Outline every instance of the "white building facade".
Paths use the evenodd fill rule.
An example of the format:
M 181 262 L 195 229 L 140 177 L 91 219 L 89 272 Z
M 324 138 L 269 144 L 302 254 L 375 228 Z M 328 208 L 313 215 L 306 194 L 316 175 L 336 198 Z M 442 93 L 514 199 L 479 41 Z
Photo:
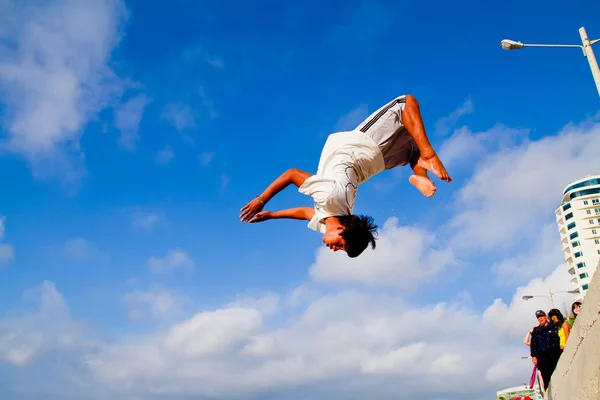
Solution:
M 563 252 L 570 276 L 572 285 L 580 292 L 574 296 L 576 301 L 583 299 L 600 260 L 600 175 L 591 175 L 568 184 L 563 191 L 562 203 L 555 211 Z

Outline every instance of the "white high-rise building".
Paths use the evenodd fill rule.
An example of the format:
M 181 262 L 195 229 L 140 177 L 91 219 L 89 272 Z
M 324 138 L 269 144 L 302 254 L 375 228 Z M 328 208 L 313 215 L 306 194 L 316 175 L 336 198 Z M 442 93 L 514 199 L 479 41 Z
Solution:
M 579 293 L 574 296 L 577 301 L 583 299 L 600 260 L 600 175 L 591 175 L 569 183 L 564 190 L 561 204 L 555 212 L 565 258 L 574 288 L 578 289 Z

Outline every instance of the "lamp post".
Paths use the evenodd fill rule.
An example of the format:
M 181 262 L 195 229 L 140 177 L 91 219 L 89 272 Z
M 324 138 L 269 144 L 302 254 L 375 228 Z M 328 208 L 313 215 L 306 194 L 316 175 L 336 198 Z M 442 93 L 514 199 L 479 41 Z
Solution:
M 585 28 L 581 27 L 579 31 L 582 42 L 582 45 L 570 45 L 548 44 L 526 44 L 521 42 L 505 39 L 501 41 L 501 45 L 504 50 L 517 50 L 526 47 L 553 47 L 574 48 L 578 48 L 582 49 L 584 56 L 588 60 L 596 86 L 597 90 L 600 96 L 600 70 L 596 59 L 592 49 L 592 45 L 600 41 L 600 39 L 590 41 L 587 35 Z
M 568 293 L 573 294 L 578 293 L 578 290 L 562 291 L 552 292 L 549 288 L 549 295 L 526 295 L 522 296 L 522 299 L 526 301 L 531 299 L 535 297 L 542 297 L 549 298 L 553 309 L 555 308 L 553 300 L 553 296 L 556 294 L 563 293 Z

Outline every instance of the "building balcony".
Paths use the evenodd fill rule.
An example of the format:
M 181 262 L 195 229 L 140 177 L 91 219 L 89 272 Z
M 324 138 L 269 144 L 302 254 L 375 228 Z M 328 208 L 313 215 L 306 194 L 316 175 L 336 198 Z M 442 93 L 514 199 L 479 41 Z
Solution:
M 565 255 L 565 262 L 569 265 L 573 265 L 573 256 L 571 254 L 567 255 L 565 253 L 564 257 Z
M 570 281 L 573 285 L 577 285 L 577 276 L 575 275 Z

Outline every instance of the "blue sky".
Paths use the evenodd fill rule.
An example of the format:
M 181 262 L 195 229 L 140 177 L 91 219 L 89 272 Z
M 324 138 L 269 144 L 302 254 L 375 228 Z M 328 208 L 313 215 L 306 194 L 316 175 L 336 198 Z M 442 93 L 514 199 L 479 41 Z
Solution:
M 39 317 L 48 296 L 68 305 L 68 321 L 87 326 L 109 346 L 121 345 L 130 334 L 156 335 L 188 321 L 200 312 L 221 310 L 240 296 L 261 312 L 264 332 L 288 326 L 322 300 L 346 292 L 401 299 L 404 310 L 422 310 L 457 301 L 483 324 L 499 298 L 507 312 L 523 310 L 522 323 L 493 344 L 520 351 L 521 332 L 534 322 L 532 304 L 510 303 L 518 292 L 551 281 L 558 289 L 570 288 L 560 275 L 561 253 L 552 215 L 561 189 L 569 181 L 599 170 L 596 150 L 599 103 L 588 64 L 577 49 L 531 49 L 503 52 L 499 41 L 506 38 L 532 43 L 579 43 L 578 27 L 585 26 L 591 39 L 600 37 L 597 2 L 573 5 L 507 1 L 493 5 L 482 2 L 190 2 L 101 1 L 86 3 L 53 0 L 37 3 L 10 2 L 0 6 L 1 23 L 9 28 L 0 33 L 1 102 L 0 215 L 5 217 L 3 242 L 15 251 L 0 264 L 0 315 Z M 350 128 L 391 98 L 407 93 L 417 96 L 431 141 L 448 163 L 453 183 L 438 182 L 436 197 L 426 200 L 408 184 L 408 170 L 382 173 L 360 188 L 355 212 L 372 214 L 381 228 L 390 217 L 395 218 L 382 233 L 383 249 L 354 262 L 323 252 L 319 236 L 297 221 L 273 221 L 252 226 L 239 222 L 239 209 L 288 167 L 314 172 L 326 135 L 336 130 Z M 30 346 L 35 357 L 17 363 L 0 339 L 0 367 L 15 377 L 0 383 L 21 399 L 20 383 L 44 366 L 44 355 L 67 351 L 59 345 Z M 312 204 L 291 187 L 271 202 L 270 209 Z M 481 393 L 512 385 L 515 375 L 500 375 L 470 393 Z M 283 306 L 283 299 L 299 287 L 310 293 L 303 308 Z M 317 395 L 339 389 L 334 375 L 319 385 L 308 378 Z M 37 303 L 22 295 L 33 287 L 47 294 Z M 432 390 L 427 399 L 449 399 L 463 392 L 443 393 Z M 271 389 L 284 398 L 295 398 L 284 384 Z M 131 380 L 143 383 L 140 371 L 131 366 Z M 86 353 L 80 337 L 69 351 Z M 87 378 L 102 375 L 91 366 Z M 150 265 L 172 267 L 157 273 Z M 141 393 L 124 391 L 124 398 Z M 189 393 L 207 395 L 194 387 Z M 165 399 L 182 398 L 166 392 Z

